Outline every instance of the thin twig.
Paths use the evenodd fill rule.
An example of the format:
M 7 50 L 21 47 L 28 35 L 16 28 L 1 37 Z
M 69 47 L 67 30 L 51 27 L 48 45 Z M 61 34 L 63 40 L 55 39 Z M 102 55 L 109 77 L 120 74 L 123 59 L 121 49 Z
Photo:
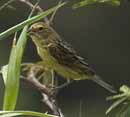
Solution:
M 59 8 L 56 8 L 52 15 L 50 19 L 49 20 L 46 16 L 44 19 L 44 20 L 47 25 L 54 24 L 52 22 L 58 9 Z M 23 3 L 27 5 L 28 5 L 32 10 L 34 6 L 30 1 L 26 0 L 18 0 L 18 1 Z M 17 0 L 9 0 L 9 1 L 4 4 L 4 5 L 0 7 L 0 10 L 4 9 L 6 7 L 12 3 L 13 2 Z M 40 12 L 43 12 L 43 10 L 38 4 L 35 9 L 36 9 Z M 62 2 L 62 0 L 60 0 L 58 4 L 59 6 Z M 38 0 L 37 4 L 38 3 L 41 1 L 39 0 Z
M 24 3 L 30 7 L 32 9 L 34 6 L 30 1 L 26 0 L 18 0 L 23 3 Z M 36 8 L 39 12 L 43 12 L 43 10 L 38 4 Z M 45 23 L 49 25 L 49 21 L 47 17 L 44 18 Z
M 30 1 L 26 0 L 18 0 L 18 1 L 23 3 L 29 6 L 29 8 L 33 9 L 34 6 Z M 0 12 L 2 10 L 9 5 L 15 1 L 17 0 L 9 0 L 9 1 L 5 3 L 5 4 L 0 7 Z M 36 8 L 39 12 L 43 12 L 43 10 L 38 4 Z M 48 18 L 46 16 L 44 19 L 45 23 L 49 25 L 50 24 Z M 40 1 L 41 0 L 39 0 L 39 1 Z
M 26 0 L 19 0 L 20 2 L 24 3 L 30 7 L 32 9 L 34 6 L 30 1 Z M 40 11 L 40 12 L 44 11 L 38 6 L 40 5 L 37 5 L 36 9 Z M 40 0 L 38 0 L 38 4 L 40 2 Z
M 14 11 L 17 9 L 11 5 L 9 5 L 6 7 Z
M 36 3 L 32 8 L 31 12 L 29 16 L 29 18 L 32 16 L 36 9 L 39 3 L 39 1 L 36 2 Z
M 9 0 L 9 1 L 5 3 L 5 4 L 0 7 L 0 12 L 2 10 L 10 4 L 16 0 Z
M 60 113 L 59 109 L 56 105 L 55 102 L 56 100 L 52 98 L 48 97 L 49 96 L 44 93 L 42 93 L 43 98 L 42 102 L 44 102 L 49 108 L 53 113 L 55 115 L 59 116 L 60 117 L 61 114 Z
M 56 8 L 51 16 L 49 20 L 49 24 L 53 24 L 53 20 L 55 16 L 58 9 L 59 8 Z M 62 0 L 60 0 L 58 3 L 59 6 L 62 2 Z

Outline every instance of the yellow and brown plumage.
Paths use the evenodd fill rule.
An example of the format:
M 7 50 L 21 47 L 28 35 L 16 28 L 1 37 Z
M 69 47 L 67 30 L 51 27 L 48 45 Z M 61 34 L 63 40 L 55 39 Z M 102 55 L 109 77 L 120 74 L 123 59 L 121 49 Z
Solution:
M 35 44 L 39 55 L 42 60 L 42 64 L 49 69 L 52 69 L 59 74 L 65 78 L 75 80 L 82 80 L 89 79 L 94 81 L 106 89 L 112 92 L 115 92 L 113 88 L 111 86 L 100 79 L 84 60 L 82 57 L 78 56 L 76 52 L 65 40 L 61 39 L 61 38 L 51 27 L 46 24 L 42 22 L 38 22 L 38 23 L 33 24 L 30 28 L 28 32 L 29 35 L 32 39 L 34 43 Z

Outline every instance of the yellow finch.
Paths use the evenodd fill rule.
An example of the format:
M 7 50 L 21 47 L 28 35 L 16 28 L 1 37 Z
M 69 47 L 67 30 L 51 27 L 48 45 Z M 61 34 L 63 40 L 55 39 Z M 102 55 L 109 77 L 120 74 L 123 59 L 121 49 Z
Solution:
M 88 79 L 93 81 L 97 83 L 109 91 L 114 93 L 115 91 L 113 88 L 113 87 L 101 80 L 99 76 L 95 74 L 95 73 L 84 60 L 84 59 L 77 55 L 77 54 L 73 48 L 55 32 L 51 27 L 46 24 L 42 22 L 38 22 L 38 23 L 33 24 L 28 31 L 29 36 L 33 39 L 32 40 L 36 46 L 38 54 L 42 60 L 42 64 L 46 67 L 51 70 L 51 69 L 55 71 L 57 73 L 65 78 L 75 80 L 83 80 Z

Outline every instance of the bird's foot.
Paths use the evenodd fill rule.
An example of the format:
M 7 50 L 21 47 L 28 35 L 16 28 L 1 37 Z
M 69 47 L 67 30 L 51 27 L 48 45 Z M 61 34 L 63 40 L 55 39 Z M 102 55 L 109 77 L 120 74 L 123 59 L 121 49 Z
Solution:
M 74 81 L 72 80 L 71 82 L 70 80 L 66 82 L 65 83 L 60 85 L 61 86 L 54 86 L 53 85 L 52 90 L 59 90 L 66 87 L 67 86 Z

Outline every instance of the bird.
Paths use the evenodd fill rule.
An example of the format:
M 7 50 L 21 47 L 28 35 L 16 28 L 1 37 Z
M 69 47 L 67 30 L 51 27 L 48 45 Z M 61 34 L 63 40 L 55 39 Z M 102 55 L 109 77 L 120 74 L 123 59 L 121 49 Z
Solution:
M 55 30 L 49 25 L 44 22 L 37 22 L 33 24 L 32 24 L 28 30 L 28 34 L 34 43 L 35 47 L 36 45 L 37 52 L 40 57 L 42 61 L 42 64 L 47 68 L 51 70 L 54 70 L 56 73 L 69 80 L 77 80 L 75 81 L 83 80 L 87 80 L 85 79 L 91 80 L 95 82 L 104 88 L 112 93 L 116 93 L 115 89 L 109 84 L 105 82 L 101 79 L 99 75 L 97 75 L 95 71 L 89 66 L 87 62 L 85 62 L 84 58 L 80 57 L 71 45 L 67 41 L 63 40 Z

